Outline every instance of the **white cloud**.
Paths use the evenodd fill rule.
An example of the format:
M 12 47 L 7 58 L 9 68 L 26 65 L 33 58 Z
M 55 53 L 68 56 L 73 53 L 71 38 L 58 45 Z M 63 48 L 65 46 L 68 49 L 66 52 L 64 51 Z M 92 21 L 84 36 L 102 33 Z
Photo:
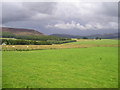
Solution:
M 101 30 L 104 29 L 102 30 L 109 29 L 117 29 L 118 25 L 116 22 L 110 22 L 105 24 L 97 23 L 93 22 L 95 23 L 91 22 L 93 23 L 90 23 L 83 25 L 74 21 L 71 21 L 71 23 L 67 22 L 68 23 L 60 23 L 52 25 L 47 25 L 46 28 L 52 28 L 65 29 L 67 30 L 72 29 L 86 30 Z

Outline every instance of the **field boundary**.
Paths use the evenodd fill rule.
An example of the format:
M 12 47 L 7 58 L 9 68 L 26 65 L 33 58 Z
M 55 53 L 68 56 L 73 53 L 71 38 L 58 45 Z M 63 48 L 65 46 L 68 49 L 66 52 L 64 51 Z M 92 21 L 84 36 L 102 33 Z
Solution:
M 117 44 L 113 45 L 97 45 L 93 44 L 95 45 L 91 44 L 87 45 L 83 44 L 79 45 L 75 44 L 71 44 L 67 45 L 62 44 L 60 45 L 1 45 L 2 48 L 1 51 L 26 51 L 37 50 L 41 50 L 54 49 L 61 49 L 74 48 L 82 48 L 95 47 L 120 47 L 120 45 L 115 45 Z

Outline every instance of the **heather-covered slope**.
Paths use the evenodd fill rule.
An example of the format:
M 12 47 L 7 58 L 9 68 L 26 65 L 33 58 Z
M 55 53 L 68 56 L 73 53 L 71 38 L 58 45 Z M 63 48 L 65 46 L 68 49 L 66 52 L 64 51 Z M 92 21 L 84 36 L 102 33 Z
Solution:
M 44 35 L 44 34 L 35 30 L 31 29 L 26 29 L 18 28 L 14 28 L 2 27 L 1 29 L 0 27 L 0 32 L 2 30 L 3 33 L 11 33 L 17 35 L 24 36 L 28 35 L 26 36 L 30 35 L 34 35 L 35 37 L 35 35 L 39 36 L 40 35 Z

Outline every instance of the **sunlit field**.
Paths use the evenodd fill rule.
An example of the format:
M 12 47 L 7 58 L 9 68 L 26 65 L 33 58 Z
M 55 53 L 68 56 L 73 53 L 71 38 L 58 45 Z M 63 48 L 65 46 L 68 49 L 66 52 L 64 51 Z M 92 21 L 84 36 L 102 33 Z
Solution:
M 73 43 L 58 45 L 37 45 L 33 46 L 29 45 L 14 45 L 8 46 L 10 45 L 4 45 L 3 47 L 4 51 L 2 52 L 3 64 L 2 69 L 3 67 L 3 88 L 55 88 L 117 88 L 118 86 L 118 45 L 117 40 L 89 40 L 87 41 L 80 41 Z M 25 48 L 31 49 L 30 50 L 24 51 L 26 50 Z M 32 49 L 29 48 L 32 47 Z M 12 48 L 11 50 L 9 49 Z M 20 49 L 18 50 L 15 49 Z
M 106 39 L 97 40 L 93 39 L 87 39 L 89 40 L 85 39 L 87 40 L 81 39 L 76 40 L 79 42 L 65 43 L 68 44 L 86 44 L 99 45 L 113 45 L 118 44 L 118 40 Z

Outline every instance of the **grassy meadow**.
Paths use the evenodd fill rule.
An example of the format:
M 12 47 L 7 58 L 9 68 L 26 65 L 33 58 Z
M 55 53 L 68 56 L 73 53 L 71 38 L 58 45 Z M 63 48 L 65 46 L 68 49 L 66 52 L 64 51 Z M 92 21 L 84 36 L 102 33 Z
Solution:
M 87 40 L 82 39 L 78 40 L 80 39 L 76 40 L 79 42 L 66 43 L 67 44 L 85 44 L 90 45 L 88 44 L 97 45 L 113 45 L 118 44 L 118 40 L 106 39 L 99 40 L 91 39 L 85 39 Z
M 79 40 L 76 42 L 66 44 L 54 45 L 5 45 L 1 46 L 3 47 L 2 57 L 3 61 L 2 65 L 3 73 L 3 80 L 2 85 L 3 83 L 3 88 L 27 88 L 25 87 L 34 88 L 118 88 L 118 46 L 117 48 L 118 41 L 116 40 Z M 23 51 L 26 50 L 26 47 L 28 51 Z

